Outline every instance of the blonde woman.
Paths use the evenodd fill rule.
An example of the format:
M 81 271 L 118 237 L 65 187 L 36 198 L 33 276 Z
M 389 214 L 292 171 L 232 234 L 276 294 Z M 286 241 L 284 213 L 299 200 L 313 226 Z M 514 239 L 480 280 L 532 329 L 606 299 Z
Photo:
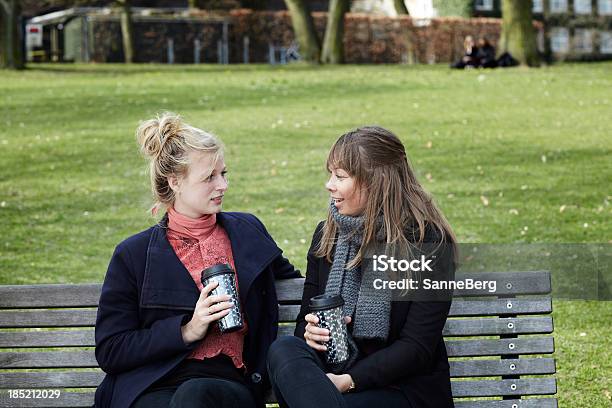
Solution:
M 96 327 L 96 357 L 106 376 L 96 393 L 96 407 L 128 408 L 187 407 L 225 408 L 263 407 L 266 387 L 265 363 L 268 347 L 276 337 L 278 316 L 274 279 L 299 277 L 299 272 L 287 261 L 261 222 L 252 214 L 221 212 L 228 184 L 222 143 L 214 135 L 189 125 L 176 115 L 164 114 L 141 124 L 136 133 L 142 152 L 149 162 L 152 191 L 156 201 L 155 208 L 166 212 L 160 222 L 148 229 L 126 239 L 117 246 L 110 262 L 100 297 Z M 235 274 L 245 325 L 241 330 L 222 334 L 215 323 L 227 314 L 232 306 L 228 296 L 210 295 L 216 284 L 201 286 L 201 271 L 215 264 L 230 264 Z
M 464 38 L 464 54 L 461 59 L 453 64 L 451 64 L 451 68 L 463 69 L 468 68 L 473 68 L 478 67 L 479 63 L 478 53 L 479 49 L 475 45 L 473 37 L 469 35 Z
M 387 275 L 364 266 L 365 248 L 394 246 L 404 253 L 429 246 L 428 252 L 434 249 L 441 256 L 434 267 L 438 276 L 454 274 L 455 239 L 450 225 L 417 180 L 409 165 L 403 144 L 394 134 L 380 127 L 363 127 L 342 135 L 331 149 L 327 162 L 330 178 L 326 185 L 331 201 L 327 218 L 317 226 L 309 251 L 305 284 L 294 337 L 288 336 L 278 339 L 271 347 L 268 359 L 268 368 L 275 393 L 282 407 L 298 408 L 323 407 L 445 408 L 453 406 L 448 361 L 442 333 L 451 303 L 449 297 L 436 294 L 430 300 L 425 292 L 419 298 L 396 299 L 389 291 L 376 290 L 372 282 Z M 323 357 L 330 335 L 329 330 L 317 327 L 318 319 L 309 309 L 309 299 L 320 294 L 341 295 L 344 301 L 343 311 L 349 332 L 349 358 L 341 364 L 328 365 Z

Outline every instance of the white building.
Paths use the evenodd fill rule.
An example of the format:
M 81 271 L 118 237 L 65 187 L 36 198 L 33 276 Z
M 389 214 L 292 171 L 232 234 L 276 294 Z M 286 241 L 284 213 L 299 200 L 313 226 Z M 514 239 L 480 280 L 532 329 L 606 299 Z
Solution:
M 397 16 L 393 0 L 352 0 L 351 12 L 355 12 L 373 14 L 377 14 L 389 16 Z M 405 0 L 405 3 L 410 14 L 413 18 L 420 19 L 429 19 L 435 17 L 437 14 L 433 4 L 432 0 Z

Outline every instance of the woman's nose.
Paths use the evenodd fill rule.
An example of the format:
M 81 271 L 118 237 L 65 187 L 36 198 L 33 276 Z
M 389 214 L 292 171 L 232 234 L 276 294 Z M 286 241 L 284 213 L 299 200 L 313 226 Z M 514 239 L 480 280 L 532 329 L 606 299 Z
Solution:
M 333 183 L 331 178 L 326 182 L 325 186 L 327 190 L 331 192 L 335 191 L 335 188 L 334 183 Z
M 222 191 L 223 191 L 227 190 L 228 186 L 228 181 L 223 177 L 221 177 L 220 180 L 217 185 L 217 190 Z

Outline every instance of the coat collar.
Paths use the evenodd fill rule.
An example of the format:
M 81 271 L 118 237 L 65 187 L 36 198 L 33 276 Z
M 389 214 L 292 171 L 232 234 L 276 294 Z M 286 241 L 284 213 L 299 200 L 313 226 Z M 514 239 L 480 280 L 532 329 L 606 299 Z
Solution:
M 140 302 L 140 306 L 144 308 L 167 308 L 188 310 L 192 311 L 199 296 L 199 291 L 191 276 L 175 253 L 166 237 L 167 221 L 167 215 L 156 225 L 152 229 L 147 251 L 147 255 Z M 253 221 L 249 220 L 247 215 L 239 213 L 222 213 L 217 214 L 217 221 L 225 230 L 230 240 L 235 265 L 238 277 L 239 289 L 241 300 L 244 305 L 250 288 L 256 278 L 281 252 L 272 239 Z

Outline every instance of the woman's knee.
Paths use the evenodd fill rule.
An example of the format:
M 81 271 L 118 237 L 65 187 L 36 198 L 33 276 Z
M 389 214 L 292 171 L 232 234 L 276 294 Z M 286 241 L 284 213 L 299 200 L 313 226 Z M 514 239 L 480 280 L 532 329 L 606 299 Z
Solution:
M 160 390 L 146 393 L 138 397 L 138 398 L 131 406 L 131 408 L 167 408 L 169 403 L 172 398 L 174 391 L 172 388 L 167 390 Z
M 283 336 L 273 342 L 269 349 L 267 359 L 268 367 L 269 371 L 274 370 L 287 361 L 289 357 L 294 357 L 302 353 L 309 353 L 307 344 L 300 338 L 293 336 Z
M 218 379 L 204 378 L 198 378 L 185 381 L 176 391 L 173 400 L 179 406 L 183 406 L 182 402 L 187 400 L 192 401 L 197 400 L 202 403 L 202 406 L 233 407 L 255 407 L 253 397 L 247 387 L 234 381 Z

